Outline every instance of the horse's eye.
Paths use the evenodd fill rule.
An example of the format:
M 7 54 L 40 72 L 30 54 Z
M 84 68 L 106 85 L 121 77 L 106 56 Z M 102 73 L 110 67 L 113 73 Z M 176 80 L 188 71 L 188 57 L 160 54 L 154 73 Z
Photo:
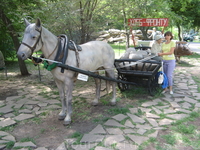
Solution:
M 32 36 L 32 39 L 36 39 L 36 36 Z

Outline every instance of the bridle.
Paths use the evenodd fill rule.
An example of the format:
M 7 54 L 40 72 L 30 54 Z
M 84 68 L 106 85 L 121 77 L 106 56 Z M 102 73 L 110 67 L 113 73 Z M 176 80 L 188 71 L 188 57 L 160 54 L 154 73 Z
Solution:
M 31 47 L 31 46 L 23 42 L 21 44 L 25 45 L 26 46 L 31 49 L 31 53 L 30 57 L 31 57 L 33 53 L 36 48 L 37 44 L 38 44 L 40 39 L 41 39 L 41 35 L 42 29 L 41 27 L 41 31 L 37 29 L 34 29 L 40 33 L 38 38 L 35 44 L 33 44 L 35 45 Z M 43 43 L 43 42 L 42 41 L 42 43 Z

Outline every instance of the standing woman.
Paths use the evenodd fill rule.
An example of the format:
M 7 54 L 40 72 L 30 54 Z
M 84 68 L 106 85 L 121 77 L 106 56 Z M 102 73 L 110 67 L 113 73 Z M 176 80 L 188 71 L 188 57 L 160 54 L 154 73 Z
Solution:
M 172 85 L 173 87 L 173 74 L 175 67 L 176 63 L 174 53 L 175 46 L 175 42 L 170 40 L 174 39 L 173 38 L 173 36 L 171 32 L 169 31 L 167 31 L 164 35 L 166 41 L 162 44 L 162 52 L 160 53 L 158 53 L 158 55 L 163 57 L 163 70 L 166 75 L 168 79 L 169 91 L 170 89 L 170 94 L 173 94 Z M 167 91 L 167 87 L 165 90 L 161 93 L 165 93 Z

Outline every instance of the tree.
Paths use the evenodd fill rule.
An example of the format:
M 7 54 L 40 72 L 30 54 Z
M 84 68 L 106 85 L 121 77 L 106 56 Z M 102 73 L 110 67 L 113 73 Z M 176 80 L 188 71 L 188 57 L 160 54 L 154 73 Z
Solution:
M 29 17 L 34 17 L 35 14 L 40 14 L 36 11 L 38 10 L 39 11 L 41 7 L 45 4 L 43 0 L 1 0 L 0 3 L 0 17 L 3 24 L 3 28 L 0 29 L 6 29 L 6 33 L 10 36 L 13 42 L 14 48 L 17 52 L 20 45 L 19 42 L 20 34 L 23 29 L 24 32 L 24 26 L 22 26 L 23 18 L 28 16 L 27 15 L 31 16 Z M 20 59 L 18 59 L 19 67 L 22 75 L 27 75 L 29 74 L 27 68 L 25 64 L 25 62 Z M 32 10 L 34 11 L 29 11 Z
M 200 17 L 199 19 L 200 12 L 199 7 L 200 9 L 200 0 L 183 0 L 179 1 L 171 0 L 170 3 L 171 10 L 179 17 L 175 18 L 174 17 L 174 22 L 175 22 L 178 28 L 179 33 L 178 31 L 179 40 L 182 41 L 182 34 L 181 26 L 185 26 L 187 28 L 199 28 L 200 26 Z
M 95 9 L 97 5 L 98 0 L 88 0 L 84 2 L 82 1 L 79 2 L 80 13 L 81 29 L 81 43 L 86 43 L 84 42 L 89 41 L 90 37 L 90 34 L 86 34 L 89 33 L 90 27 L 90 22 L 92 22 L 93 16 L 93 12 Z
M 170 17 L 169 10 L 169 6 L 165 0 L 153 0 L 155 1 L 147 0 L 116 0 L 114 4 L 112 0 L 108 0 L 106 1 L 109 9 L 107 12 L 111 12 L 107 14 L 108 19 L 110 16 L 110 24 L 112 24 L 114 26 L 122 27 L 119 29 L 125 29 L 128 36 L 130 28 L 128 25 L 127 20 L 130 18 L 166 18 Z M 130 27 L 134 30 L 135 29 L 139 29 L 141 30 L 143 35 L 143 39 L 147 40 L 148 38 L 147 32 L 150 27 Z M 117 25 L 120 24 L 121 26 Z M 127 46 L 129 47 L 128 43 Z M 113 22 L 113 23 L 111 22 L 112 20 Z
M 47 18 L 45 21 L 43 21 L 46 26 L 55 34 L 65 34 L 69 36 L 69 38 L 77 43 L 81 44 L 86 42 L 92 40 L 92 33 L 93 33 L 103 26 L 104 23 L 103 18 L 100 14 L 102 12 L 101 7 L 101 1 L 99 0 L 70 0 L 68 1 L 68 5 L 66 5 L 66 0 L 59 0 L 55 3 L 51 2 L 47 2 L 47 6 L 46 8 L 42 8 L 44 12 L 44 14 L 48 14 L 52 17 Z
M 7 28 L 7 29 L 9 32 L 9 34 L 13 41 L 15 49 L 16 49 L 16 51 L 18 50 L 20 43 L 19 45 L 18 35 L 10 19 L 7 17 L 2 9 L 0 9 L 0 15 L 2 20 Z M 21 73 L 23 75 L 27 75 L 29 74 L 25 64 L 24 61 L 23 61 L 20 59 L 18 59 L 19 64 Z

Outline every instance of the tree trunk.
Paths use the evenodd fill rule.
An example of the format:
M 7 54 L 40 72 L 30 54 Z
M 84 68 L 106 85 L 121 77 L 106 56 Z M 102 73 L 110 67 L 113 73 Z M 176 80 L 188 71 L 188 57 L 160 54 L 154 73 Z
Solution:
M 2 20 L 6 26 L 9 32 L 9 34 L 11 37 L 13 41 L 15 49 L 16 49 L 16 53 L 17 52 L 20 45 L 19 42 L 17 35 L 18 37 L 18 35 L 15 30 L 10 19 L 8 18 L 7 17 L 4 13 L 3 10 L 0 9 L 0 15 Z M 26 66 L 24 61 L 18 58 L 19 68 L 20 66 L 21 75 L 29 75 L 29 73 Z
M 144 27 L 140 27 L 143 37 L 143 40 L 149 40 L 148 36 L 147 35 L 148 28 Z
M 98 0 L 87 0 L 84 4 L 81 0 L 79 3 L 80 7 L 80 13 L 81 29 L 81 44 L 82 44 L 89 41 L 90 40 L 91 30 L 91 26 L 90 24 L 92 20 L 93 14 L 97 4 Z
M 123 10 L 124 24 L 124 29 L 125 27 L 127 41 L 126 44 L 126 49 L 129 48 L 130 45 L 129 40 L 129 33 L 127 25 L 126 13 L 124 9 Z
M 177 23 L 178 31 L 178 35 L 179 41 L 182 41 L 181 28 L 179 23 Z
M 81 28 L 81 37 L 80 44 L 86 43 L 85 42 L 85 28 L 84 23 L 85 25 L 85 20 L 83 14 L 84 9 L 82 5 L 82 3 L 80 0 L 80 14 Z

